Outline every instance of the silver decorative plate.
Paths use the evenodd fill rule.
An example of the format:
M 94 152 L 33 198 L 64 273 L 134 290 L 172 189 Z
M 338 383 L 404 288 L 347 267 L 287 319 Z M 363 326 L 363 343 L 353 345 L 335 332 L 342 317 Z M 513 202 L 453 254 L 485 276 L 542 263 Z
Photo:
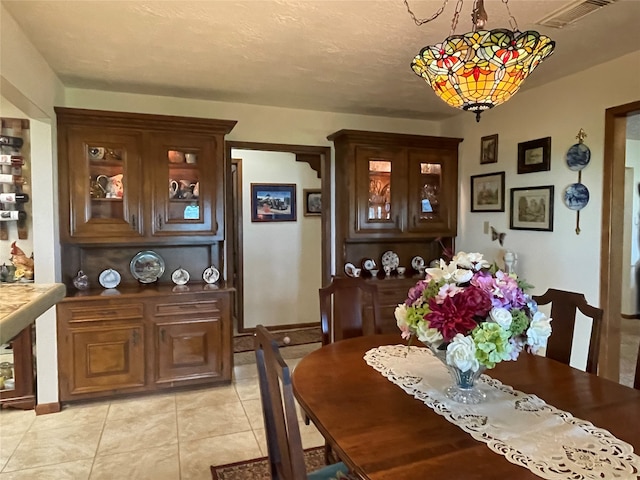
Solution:
M 212 266 L 211 266 L 204 270 L 203 275 L 203 279 L 206 283 L 211 284 L 215 283 L 219 280 L 220 276 L 220 273 L 216 267 Z
M 141 251 L 133 257 L 130 263 L 130 270 L 134 278 L 138 280 L 141 283 L 152 283 L 158 280 L 158 278 L 165 272 L 165 264 L 163 259 L 155 251 Z

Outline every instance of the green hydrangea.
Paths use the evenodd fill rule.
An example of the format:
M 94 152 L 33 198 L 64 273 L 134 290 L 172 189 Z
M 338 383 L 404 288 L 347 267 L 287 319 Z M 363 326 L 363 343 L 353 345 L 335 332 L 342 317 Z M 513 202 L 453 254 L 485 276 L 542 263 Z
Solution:
M 497 323 L 489 322 L 484 322 L 474 329 L 471 334 L 476 346 L 476 357 L 480 363 L 490 369 L 502 360 L 509 360 L 512 347 L 509 343 L 510 331 L 502 328 Z
M 424 321 L 424 317 L 427 313 L 431 313 L 429 308 L 426 304 L 423 306 L 419 306 L 411 307 L 407 308 L 406 322 L 412 328 L 416 329 L 419 322 Z
M 529 320 L 526 314 L 522 311 L 518 309 L 512 309 L 511 312 L 512 317 L 512 321 L 509 331 L 510 329 L 511 336 L 517 336 L 523 334 L 529 325 Z
M 427 301 L 437 295 L 441 287 L 448 283 L 443 279 L 436 281 L 437 280 L 432 280 L 429 282 L 422 295 Z

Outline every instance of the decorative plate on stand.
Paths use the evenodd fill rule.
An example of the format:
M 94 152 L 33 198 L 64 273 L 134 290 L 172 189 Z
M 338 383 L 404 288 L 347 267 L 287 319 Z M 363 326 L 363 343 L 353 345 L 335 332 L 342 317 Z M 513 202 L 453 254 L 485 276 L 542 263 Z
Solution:
M 130 263 L 130 270 L 134 278 L 138 280 L 141 283 L 154 283 L 164 273 L 165 267 L 164 260 L 155 251 L 141 251 L 133 257 Z
M 203 279 L 206 283 L 211 284 L 215 283 L 219 280 L 220 276 L 220 273 L 216 267 L 212 266 L 211 266 L 204 270 L 203 275 Z
M 395 252 L 391 251 L 387 251 L 383 253 L 381 262 L 383 267 L 387 266 L 391 267 L 392 270 L 396 269 L 399 265 L 399 258 L 397 254 Z
M 104 288 L 109 289 L 115 288 L 120 284 L 121 278 L 120 273 L 113 269 L 107 269 L 102 271 L 99 277 L 99 282 Z
M 184 269 L 180 267 L 172 273 L 172 279 L 173 283 L 180 286 L 180 285 L 184 285 L 189 281 L 190 277 L 189 272 Z

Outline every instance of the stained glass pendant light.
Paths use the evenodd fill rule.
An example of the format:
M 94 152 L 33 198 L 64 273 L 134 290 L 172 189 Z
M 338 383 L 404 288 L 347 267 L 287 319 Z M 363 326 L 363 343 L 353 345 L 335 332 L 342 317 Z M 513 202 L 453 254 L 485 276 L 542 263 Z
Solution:
M 484 0 L 474 0 L 472 15 L 473 28 L 469 33 L 454 35 L 464 0 L 458 0 L 454 14 L 450 35 L 442 43 L 424 47 L 413 60 L 411 66 L 414 72 L 428 83 L 437 95 L 450 106 L 475 113 L 478 122 L 482 112 L 508 101 L 518 90 L 525 80 L 541 62 L 553 52 L 556 43 L 549 38 L 534 31 L 520 32 L 514 17 L 509 10 L 508 0 L 501 0 L 507 9 L 511 30 L 507 29 L 484 30 L 488 17 L 484 7 Z M 441 14 L 448 0 L 444 0 L 444 5 L 430 18 L 418 19 L 410 9 L 408 0 L 403 0 L 408 12 L 418 26 L 432 21 Z

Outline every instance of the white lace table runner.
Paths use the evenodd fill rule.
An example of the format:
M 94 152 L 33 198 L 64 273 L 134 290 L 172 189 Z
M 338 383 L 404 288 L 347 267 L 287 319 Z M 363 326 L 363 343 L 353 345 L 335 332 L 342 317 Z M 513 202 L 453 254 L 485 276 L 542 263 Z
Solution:
M 521 392 L 483 374 L 478 387 L 488 396 L 486 402 L 479 405 L 464 405 L 449 400 L 444 393 L 445 388 L 451 384 L 451 378 L 445 366 L 425 348 L 410 348 L 400 345 L 389 345 L 371 349 L 364 356 L 365 361 L 389 380 L 479 441 L 485 442 L 490 449 L 505 456 L 510 462 L 524 467 L 542 478 L 564 480 L 601 479 L 621 479 L 630 480 L 640 478 L 640 457 L 633 453 L 633 446 L 616 438 L 609 432 L 547 404 L 537 396 Z

